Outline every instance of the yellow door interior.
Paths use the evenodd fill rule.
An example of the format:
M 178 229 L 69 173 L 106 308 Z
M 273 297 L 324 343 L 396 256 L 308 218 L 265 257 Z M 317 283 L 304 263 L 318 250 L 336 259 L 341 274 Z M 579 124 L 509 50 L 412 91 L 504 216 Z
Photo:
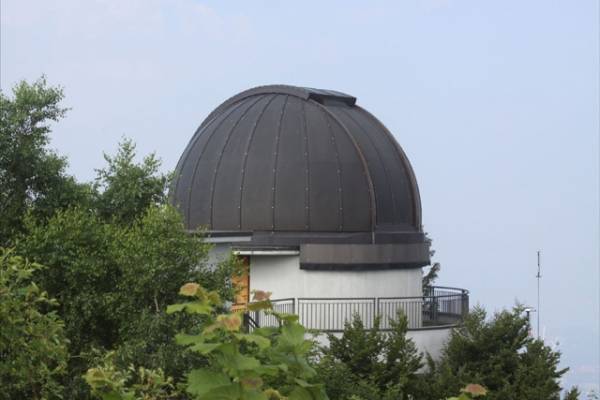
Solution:
M 235 311 L 242 309 L 245 309 L 250 300 L 249 285 L 250 278 L 249 273 L 249 256 L 241 256 L 242 266 L 241 273 L 236 275 L 232 276 L 232 283 L 236 293 L 232 310 Z

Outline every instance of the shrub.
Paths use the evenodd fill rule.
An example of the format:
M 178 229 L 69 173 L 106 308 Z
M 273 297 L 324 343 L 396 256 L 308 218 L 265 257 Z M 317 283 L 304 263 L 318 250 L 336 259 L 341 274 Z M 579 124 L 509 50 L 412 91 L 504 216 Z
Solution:
M 52 309 L 57 305 L 56 300 L 49 298 L 47 293 L 39 288 L 31 279 L 34 272 L 43 268 L 39 264 L 31 263 L 20 257 L 13 255 L 11 250 L 0 249 L 0 381 L 2 385 L 0 392 L 0 399 L 50 399 L 61 398 L 62 387 L 61 380 L 65 376 L 68 355 L 67 344 L 63 328 L 63 323 Z

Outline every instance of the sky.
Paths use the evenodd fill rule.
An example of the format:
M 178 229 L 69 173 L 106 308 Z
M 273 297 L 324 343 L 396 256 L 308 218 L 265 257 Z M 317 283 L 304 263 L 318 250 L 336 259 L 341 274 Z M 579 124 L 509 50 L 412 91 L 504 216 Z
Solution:
M 515 1 L 443 0 L 291 2 L 170 0 L 1 0 L 0 85 L 5 94 L 21 79 L 32 81 L 45 74 L 51 84 L 64 86 L 69 115 L 53 128 L 51 147 L 69 158 L 69 172 L 81 180 L 91 180 L 104 164 L 102 152 L 114 153 L 123 135 L 135 140 L 141 155 L 156 151 L 166 172 L 173 169 L 192 134 L 209 112 L 230 96 L 253 86 L 280 83 L 337 90 L 355 95 L 358 103 L 373 113 L 392 131 L 410 159 L 420 186 L 425 230 L 433 240 L 434 260 L 443 265 L 438 283 L 470 289 L 472 304 L 479 303 L 492 313 L 519 302 L 536 307 L 536 252 L 540 249 L 542 267 L 540 315 L 543 338 L 562 352 L 563 365 L 570 367 L 563 384 L 598 389 L 600 374 L 599 89 L 599 2 L 595 0 L 561 1 Z

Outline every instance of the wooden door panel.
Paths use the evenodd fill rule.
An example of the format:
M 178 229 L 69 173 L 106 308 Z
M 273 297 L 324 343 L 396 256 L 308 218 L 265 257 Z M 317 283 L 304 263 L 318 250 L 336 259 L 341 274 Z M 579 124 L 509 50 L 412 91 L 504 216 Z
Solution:
M 233 305 L 231 310 L 235 311 L 246 308 L 246 307 L 250 300 L 250 295 L 249 290 L 250 284 L 249 267 L 250 261 L 248 256 L 242 256 L 241 258 L 243 265 L 243 270 L 242 274 L 232 276 L 232 284 L 236 292 Z

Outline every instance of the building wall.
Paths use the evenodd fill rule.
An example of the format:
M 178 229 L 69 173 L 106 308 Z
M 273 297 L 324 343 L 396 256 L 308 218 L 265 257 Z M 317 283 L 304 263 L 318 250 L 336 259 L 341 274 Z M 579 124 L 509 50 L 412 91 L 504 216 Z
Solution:
M 434 360 L 439 360 L 442 355 L 442 351 L 443 347 L 450 337 L 453 327 L 448 326 L 443 328 L 429 329 L 409 330 L 407 333 L 407 337 L 413 340 L 419 352 L 423 353 L 423 355 L 430 354 Z M 314 339 L 322 346 L 329 346 L 329 341 L 326 334 L 319 334 Z M 341 337 L 341 333 L 333 333 L 337 337 Z
M 368 271 L 325 271 L 301 270 L 299 266 L 299 256 L 251 256 L 250 263 L 250 290 L 271 290 L 273 299 L 294 298 L 321 298 L 400 297 L 422 297 L 422 288 L 421 284 L 422 272 L 420 268 L 415 269 Z M 452 327 L 433 329 L 410 329 L 406 335 L 414 341 L 419 351 L 430 354 L 436 359 L 440 358 L 442 349 L 449 337 Z M 214 246 L 209 257 L 209 264 L 213 264 L 229 256 L 230 244 L 219 243 Z M 411 328 L 417 328 L 421 326 L 420 318 L 408 322 Z M 318 335 L 318 340 L 326 345 L 326 335 Z M 342 323 L 339 328 L 344 328 Z M 417 309 L 417 315 L 421 314 Z
M 251 290 L 259 289 L 273 292 L 271 299 L 311 297 L 317 298 L 328 297 L 410 297 L 422 295 L 422 272 L 420 268 L 412 269 L 381 270 L 367 271 L 326 271 L 304 270 L 299 269 L 299 256 L 252 256 L 250 262 L 250 286 Z
M 418 350 L 423 353 L 428 353 L 432 356 L 434 360 L 439 360 L 442 354 L 443 347 L 450 337 L 453 327 L 445 327 L 443 328 L 430 329 L 410 330 L 407 333 L 407 337 L 413 340 Z

